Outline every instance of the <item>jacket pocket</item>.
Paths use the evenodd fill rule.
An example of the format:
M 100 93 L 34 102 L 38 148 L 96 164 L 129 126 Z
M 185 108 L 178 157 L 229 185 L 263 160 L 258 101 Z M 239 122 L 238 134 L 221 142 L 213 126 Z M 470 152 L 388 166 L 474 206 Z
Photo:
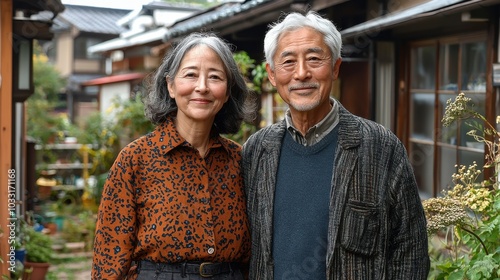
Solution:
M 374 204 L 351 200 L 347 204 L 344 214 L 341 233 L 341 246 L 346 250 L 359 254 L 370 256 L 375 255 L 377 243 L 379 236 L 379 231 L 380 225 L 378 208 Z

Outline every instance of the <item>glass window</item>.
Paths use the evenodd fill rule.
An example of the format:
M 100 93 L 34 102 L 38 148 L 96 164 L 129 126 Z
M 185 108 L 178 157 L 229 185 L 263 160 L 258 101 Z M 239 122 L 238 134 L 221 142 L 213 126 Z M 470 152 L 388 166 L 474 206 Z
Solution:
M 411 51 L 410 82 L 410 111 L 409 115 L 410 135 L 409 153 L 420 190 L 425 195 L 435 196 L 452 184 L 452 174 L 456 172 L 456 165 L 470 165 L 475 161 L 480 169 L 484 163 L 484 144 L 476 141 L 466 133 L 473 129 L 466 121 L 456 122 L 447 128 L 442 125 L 442 120 L 446 106 L 447 100 L 455 98 L 460 92 L 465 92 L 475 105 L 474 110 L 485 116 L 486 94 L 486 83 L 485 74 L 487 69 L 486 56 L 486 41 L 478 36 L 476 41 L 457 39 L 453 41 L 437 40 L 432 44 L 413 47 Z
M 431 45 L 432 46 L 427 46 L 419 47 L 415 48 L 412 52 L 412 64 L 413 69 L 411 77 L 412 88 L 421 89 L 435 89 L 435 83 L 436 47 Z
M 439 88 L 442 90 L 446 90 L 457 91 L 458 87 L 458 79 L 459 59 L 459 44 L 444 44 L 440 49 L 440 61 L 439 65 L 441 66 L 439 70 L 440 74 L 440 81 Z
M 420 93 L 412 94 L 411 109 L 411 137 L 416 139 L 432 141 L 433 140 L 434 124 L 434 112 L 435 96 L 434 94 Z
M 438 179 L 439 185 L 438 194 L 440 194 L 442 190 L 448 189 L 453 186 L 452 177 L 453 173 L 455 173 L 457 169 L 454 163 L 457 163 L 457 151 L 455 147 L 451 147 L 447 146 L 447 147 L 438 147 L 440 167 L 439 180 Z
M 461 88 L 463 91 L 482 92 L 486 91 L 486 42 L 473 42 L 463 44 L 462 49 L 462 56 L 461 61 L 462 65 L 461 70 L 462 84 Z
M 445 127 L 441 125 L 437 127 L 438 134 L 437 138 L 440 142 L 452 145 L 457 145 L 457 124 L 455 121 L 451 126 Z M 443 118 L 447 103 L 447 100 L 452 99 L 453 101 L 457 94 L 439 94 L 439 111 L 440 121 Z
M 409 158 L 414 170 L 415 175 L 418 186 L 422 196 L 425 198 L 433 196 L 433 176 L 432 176 L 434 168 L 433 159 L 434 150 L 432 145 L 429 145 L 417 143 L 412 143 L 410 146 L 410 151 Z
M 89 54 L 87 51 L 88 48 L 101 42 L 103 41 L 101 39 L 84 37 L 79 37 L 74 39 L 74 49 L 75 53 L 74 54 L 75 58 L 84 59 L 98 59 L 100 58 L 100 54 Z

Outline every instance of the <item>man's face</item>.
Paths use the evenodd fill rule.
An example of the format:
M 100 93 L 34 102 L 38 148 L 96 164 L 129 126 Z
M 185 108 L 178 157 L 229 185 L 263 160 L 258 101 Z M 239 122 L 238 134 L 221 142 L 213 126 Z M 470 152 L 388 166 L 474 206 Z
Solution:
M 269 65 L 266 66 L 270 81 L 276 88 L 282 99 L 290 106 L 291 114 L 305 112 L 317 114 L 320 119 L 329 112 L 330 108 L 329 99 L 333 81 L 337 78 L 341 60 L 340 58 L 332 66 L 332 55 L 330 50 L 324 42 L 322 34 L 311 28 L 305 27 L 284 33 L 281 35 L 276 52 L 273 59 L 275 64 L 275 70 L 270 69 Z

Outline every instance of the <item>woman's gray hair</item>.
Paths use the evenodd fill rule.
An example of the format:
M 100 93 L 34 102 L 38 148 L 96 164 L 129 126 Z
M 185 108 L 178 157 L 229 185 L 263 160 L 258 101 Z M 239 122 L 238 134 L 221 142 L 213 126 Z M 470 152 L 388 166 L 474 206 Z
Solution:
M 170 97 L 167 86 L 167 78 L 171 83 L 179 70 L 180 64 L 186 53 L 195 47 L 200 45 L 204 45 L 212 49 L 220 58 L 224 66 L 227 77 L 227 93 L 230 97 L 215 117 L 214 123 L 217 128 L 219 133 L 223 134 L 230 133 L 237 133 L 243 119 L 251 118 L 245 104 L 249 94 L 249 90 L 243 77 L 240 73 L 237 65 L 233 57 L 232 50 L 229 44 L 213 34 L 209 33 L 192 33 L 179 42 L 165 57 L 153 76 L 147 93 L 143 100 L 145 107 L 145 115 L 152 123 L 157 124 L 163 123 L 167 120 L 167 116 L 178 109 L 175 99 Z
M 270 25 L 270 28 L 266 34 L 264 40 L 264 50 L 266 61 L 273 70 L 274 68 L 274 63 L 273 58 L 276 52 L 278 44 L 278 41 L 283 33 L 305 27 L 309 27 L 323 34 L 323 38 L 326 45 L 329 47 L 332 54 L 332 58 L 333 66 L 337 59 L 341 57 L 342 41 L 341 35 L 340 33 L 332 22 L 322 17 L 314 11 L 308 11 L 305 15 L 295 12 L 289 14 L 281 21 L 276 22 Z

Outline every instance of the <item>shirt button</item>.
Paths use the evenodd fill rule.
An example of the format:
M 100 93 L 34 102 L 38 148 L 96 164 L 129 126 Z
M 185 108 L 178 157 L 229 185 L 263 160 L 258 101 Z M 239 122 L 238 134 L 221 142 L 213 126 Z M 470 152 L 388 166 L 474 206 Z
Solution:
M 209 253 L 207 254 L 211 254 L 210 255 L 214 253 L 214 251 L 215 251 L 213 247 L 210 247 L 207 252 Z

